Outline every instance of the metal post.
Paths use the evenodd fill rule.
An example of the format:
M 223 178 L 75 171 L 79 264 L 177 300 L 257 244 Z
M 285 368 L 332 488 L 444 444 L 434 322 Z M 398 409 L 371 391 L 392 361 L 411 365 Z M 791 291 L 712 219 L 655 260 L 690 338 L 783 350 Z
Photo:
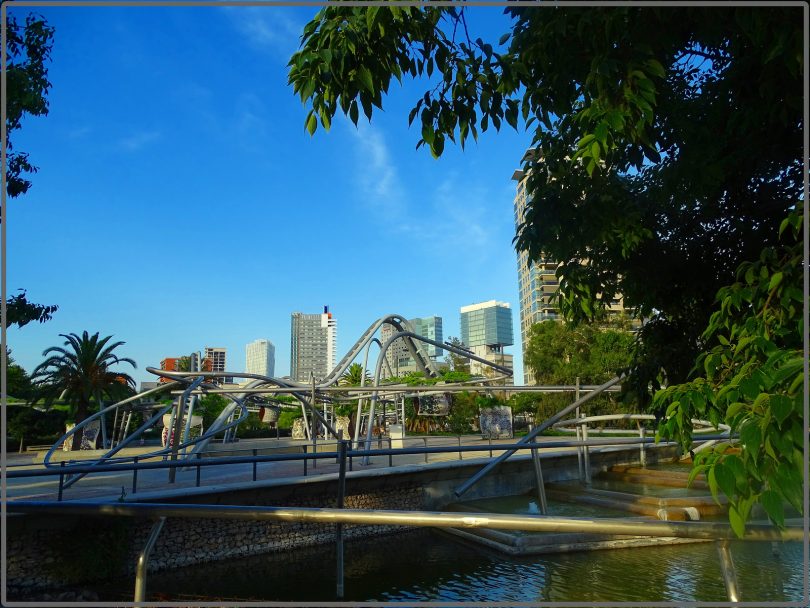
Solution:
M 252 480 L 255 482 L 257 479 L 257 463 L 255 459 L 257 456 L 257 449 L 254 448 L 252 451 L 254 459 L 253 463 L 252 464 Z
M 109 447 L 111 448 L 115 447 L 116 440 L 119 433 L 116 432 L 118 422 L 119 412 L 119 408 L 115 407 L 115 414 L 113 424 L 113 428 Z M 122 426 L 123 424 L 123 416 L 122 418 Z
M 492 439 L 491 434 L 488 435 L 489 445 L 489 455 L 491 459 L 493 455 L 492 448 Z
M 583 458 L 583 447 L 579 445 L 577 447 L 577 458 L 580 482 L 584 482 L 585 478 Z M 575 401 L 580 400 L 580 378 L 576 376 L 575 389 Z M 575 435 L 577 441 L 581 441 L 582 435 L 582 430 L 579 424 L 575 424 Z M 575 418 L 579 419 L 581 415 L 579 406 L 575 411 Z
M 136 576 L 134 598 L 134 602 L 144 602 L 146 599 L 146 579 L 149 555 L 158 538 L 166 519 L 165 517 L 161 517 L 153 526 L 150 533 L 144 548 L 139 555 L 136 568 Z
M 462 452 L 460 448 L 461 448 L 461 437 L 459 434 L 458 438 L 459 456 L 459 460 L 462 460 Z
M 137 491 L 138 468 L 137 468 L 139 458 L 136 455 L 133 460 L 133 464 L 136 466 L 133 470 L 132 490 L 132 494 L 135 494 Z
M 198 464 L 196 468 L 196 487 L 200 487 L 201 471 L 201 466 Z M 202 453 L 198 453 L 197 456 L 197 460 L 200 461 L 202 457 Z
M 424 437 L 423 440 L 425 449 L 427 449 L 427 444 L 428 442 L 427 437 Z M 424 458 L 425 463 L 428 463 L 428 453 L 426 452 L 425 451 Z
M 60 473 L 59 477 L 58 496 L 58 501 L 61 501 L 63 493 L 64 473 Z M 60 462 L 60 468 L 63 470 L 65 466 L 65 461 Z
M 578 444 L 576 448 L 577 454 L 577 458 L 579 477 L 580 482 L 583 483 L 585 482 L 585 472 L 583 458 L 583 446 Z M 576 441 L 579 442 L 582 440 L 582 429 L 578 422 L 575 426 L 575 431 Z M 576 418 L 578 419 L 579 415 L 577 414 Z
M 393 467 L 393 454 L 389 453 L 389 467 Z M 392 441 L 390 436 L 389 435 L 388 442 L 389 446 L 389 450 L 392 450 Z
M 591 482 L 591 475 L 589 455 L 589 446 L 585 444 L 584 448 L 583 459 L 585 484 L 590 486 Z M 584 442 L 587 442 L 588 438 L 588 427 L 586 423 L 582 427 L 582 437 Z
M 641 442 L 639 448 L 640 446 L 640 463 L 642 467 L 646 467 L 646 454 L 645 443 Z M 639 435 L 642 440 L 645 438 L 645 433 L 646 429 L 641 421 L 638 421 Z
M 547 515 L 548 511 L 542 471 L 538 449 L 532 449 L 532 457 L 537 486 L 538 497 L 540 502 L 540 510 L 542 515 Z M 532 443 L 536 445 L 538 441 L 533 437 Z
M 192 391 L 196 389 L 205 379 L 202 375 L 191 382 L 180 397 L 178 399 L 177 412 L 169 431 L 169 442 L 171 445 L 171 460 L 176 461 L 178 457 L 180 438 L 186 401 L 189 397 Z M 169 468 L 169 483 L 174 483 L 176 476 L 176 467 Z
M 108 446 L 107 444 L 108 436 L 106 422 L 106 415 L 100 415 L 101 438 L 102 448 L 107 450 Z M 96 399 L 98 403 L 99 412 L 102 412 L 104 409 L 103 401 L 101 400 L 99 395 L 96 395 Z M 114 447 L 110 445 L 109 447 Z
M 342 599 L 344 595 L 344 560 L 342 523 L 336 523 L 336 549 L 337 555 L 336 566 L 337 570 L 336 595 L 337 599 Z M 345 492 L 346 464 L 346 459 L 347 447 L 346 442 L 341 439 L 339 441 L 339 474 L 338 485 L 337 508 L 341 510 L 344 506 Z
M 316 407 L 316 387 L 314 375 L 311 371 L 310 373 L 311 381 L 312 382 L 311 397 L 311 406 L 313 411 L 311 437 L 312 440 L 313 454 L 317 454 L 317 441 L 318 429 L 317 427 L 318 423 L 316 415 L 315 417 Z M 317 460 L 313 460 L 313 469 L 317 468 Z
M 306 456 L 308 451 L 307 446 L 308 445 L 303 445 L 302 448 L 303 448 L 304 460 L 303 458 L 304 464 L 304 476 L 307 476 L 308 466 L 308 459 Z
M 720 565 L 728 597 L 730 602 L 739 602 L 740 598 L 739 589 L 737 581 L 735 568 L 728 545 L 728 540 L 718 540 L 716 544 L 718 552 Z

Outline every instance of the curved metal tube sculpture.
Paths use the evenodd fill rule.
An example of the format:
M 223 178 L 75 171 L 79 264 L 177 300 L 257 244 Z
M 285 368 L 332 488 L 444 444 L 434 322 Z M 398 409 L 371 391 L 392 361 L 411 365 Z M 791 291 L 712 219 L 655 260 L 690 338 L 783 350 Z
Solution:
M 176 401 L 163 407 L 134 431 L 127 435 L 129 421 L 121 431 L 122 439 L 89 465 L 96 466 L 106 462 L 141 436 L 171 410 L 172 416 L 169 426 L 173 431 L 165 447 L 138 456 L 139 460 L 172 454 L 172 458 L 192 458 L 204 451 L 212 438 L 235 428 L 248 417 L 246 401 L 252 389 L 268 386 L 295 389 L 291 394 L 301 403 L 302 411 L 311 413 L 335 439 L 339 435 L 317 409 L 311 398 L 319 389 L 333 387 L 365 347 L 363 370 L 367 367 L 368 354 L 372 341 L 380 345 L 370 405 L 366 446 L 370 447 L 374 408 L 378 398 L 380 374 L 387 350 L 395 340 L 402 340 L 418 368 L 429 377 L 439 376 L 438 368 L 427 354 L 424 344 L 430 344 L 476 360 L 510 376 L 513 371 L 476 356 L 464 350 L 420 336 L 414 332 L 410 323 L 401 315 L 391 314 L 379 318 L 365 331 L 339 362 L 320 383 L 308 385 L 293 381 L 247 373 L 193 371 L 185 372 L 162 370 L 150 367 L 145 370 L 170 381 L 162 385 L 137 394 L 103 408 L 68 431 L 50 448 L 43 461 L 46 467 L 57 466 L 52 460 L 54 452 L 76 433 L 83 430 L 92 422 L 114 411 L 117 419 L 118 408 L 159 393 L 184 387 L 183 393 Z M 194 389 L 221 389 L 218 385 L 205 381 L 214 378 L 226 376 L 253 379 L 248 385 L 224 394 L 232 402 L 226 406 L 207 431 L 198 437 L 189 438 L 191 417 L 196 397 L 192 396 Z M 386 323 L 398 331 L 383 344 L 374 335 Z M 88 473 L 71 475 L 64 483 L 68 487 Z M 358 402 L 357 424 L 363 408 Z M 359 445 L 359 428 L 354 434 Z M 192 401 L 187 409 L 186 404 L 191 395 Z M 241 410 L 239 416 L 235 417 L 237 410 Z

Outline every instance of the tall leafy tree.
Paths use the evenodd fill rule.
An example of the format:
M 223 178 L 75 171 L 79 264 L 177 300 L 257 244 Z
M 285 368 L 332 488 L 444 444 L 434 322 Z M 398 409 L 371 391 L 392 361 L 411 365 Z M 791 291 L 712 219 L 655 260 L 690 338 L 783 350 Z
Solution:
M 64 347 L 54 346 L 43 351 L 43 356 L 48 357 L 33 371 L 32 378 L 36 386 L 35 403 L 42 400 L 49 407 L 57 398 L 69 402 L 76 425 L 89 416 L 92 401 L 100 404 L 103 398 L 116 400 L 134 391 L 135 383 L 132 377 L 122 372 L 113 370 L 112 366 L 124 363 L 137 367 L 132 359 L 118 356 L 113 352 L 125 343 L 121 341 L 110 343 L 112 336 L 100 338 L 98 332 L 92 335 L 85 331 L 81 334 L 59 334 L 65 338 Z M 73 450 L 79 449 L 81 441 L 81 432 L 73 435 Z
M 484 41 L 468 30 L 464 8 L 431 6 L 355 8 L 331 5 L 304 27 L 301 48 L 290 60 L 289 81 L 310 110 L 304 125 L 313 134 L 319 123 L 327 130 L 339 110 L 356 123 L 361 109 L 370 120 L 394 78 L 425 78 L 425 93 L 416 100 L 407 120 L 420 122 L 417 143 L 439 158 L 447 141 L 462 144 L 491 127 L 524 125 L 533 134 L 532 153 L 524 157 L 530 201 L 515 244 L 534 258 L 544 255 L 560 261 L 558 302 L 565 317 L 575 322 L 594 319 L 618 294 L 647 321 L 638 335 L 629 381 L 641 402 L 664 417 L 675 412 L 665 399 L 651 400 L 655 391 L 711 372 L 693 367 L 700 353 L 724 346 L 715 328 L 716 293 L 735 284 L 737 269 L 779 247 L 779 224 L 800 206 L 806 169 L 803 165 L 803 7 L 506 7 L 512 26 L 497 40 Z M 734 328 L 722 337 L 741 351 L 741 327 L 757 326 L 758 310 L 789 309 L 791 299 L 773 296 L 760 308 L 751 300 L 726 319 Z M 800 275 L 788 271 L 790 256 L 780 255 L 764 270 L 767 277 L 780 276 L 786 284 L 769 289 L 801 289 Z M 713 378 L 710 398 L 727 418 L 738 413 L 720 394 L 738 374 L 729 372 Z M 745 372 L 759 367 L 768 379 L 759 386 L 767 393 L 776 385 L 783 397 L 788 387 L 773 382 L 779 369 L 756 357 Z M 756 501 L 767 495 L 726 485 L 735 498 Z M 786 500 L 778 479 L 766 471 L 764 486 Z M 777 341 L 774 348 L 789 355 L 788 341 Z M 750 510 L 739 504 L 743 521 Z M 801 329 L 788 322 L 785 332 Z M 720 308 L 730 295 L 722 291 Z M 770 400 L 759 402 L 770 412 Z
M 538 384 L 556 385 L 560 384 L 573 385 L 579 378 L 580 384 L 600 384 L 626 370 L 630 363 L 634 337 L 629 331 L 614 327 L 592 324 L 570 324 L 551 320 L 532 325 L 524 355 L 524 365 L 531 370 Z M 532 402 L 540 422 L 573 401 L 571 396 L 563 394 L 538 394 L 526 396 L 526 403 L 518 399 L 516 405 L 524 407 Z M 618 408 L 624 410 L 635 405 L 628 400 L 617 407 L 615 399 L 607 395 L 591 402 L 587 408 L 590 414 L 615 413 Z
M 448 356 L 444 359 L 452 371 L 468 374 L 470 373 L 470 359 L 448 351 Z M 458 348 L 467 349 L 466 345 L 458 337 L 448 337 L 447 343 Z
M 524 356 L 524 363 L 533 373 L 538 384 L 572 384 L 578 377 L 583 384 L 601 384 L 625 370 L 630 363 L 631 351 L 634 339 L 630 332 L 591 324 L 574 325 L 555 321 L 547 321 L 532 325 Z
M 20 129 L 24 116 L 43 116 L 48 114 L 47 94 L 51 86 L 47 69 L 53 42 L 53 30 L 43 18 L 32 14 L 27 17 L 23 26 L 12 13 L 7 16 L 6 43 L 7 58 L 5 67 L 6 77 L 6 141 L 7 165 L 5 169 L 6 194 L 8 198 L 15 198 L 27 192 L 31 186 L 28 176 L 38 170 L 30 161 L 28 154 L 14 149 L 11 134 Z M 19 294 L 13 296 L 6 301 L 7 313 L 6 324 L 21 327 L 32 321 L 46 322 L 57 309 L 57 305 L 42 305 L 28 301 L 25 290 L 20 290 Z
M 7 394 L 18 399 L 28 399 L 33 396 L 33 384 L 29 375 L 23 367 L 17 364 L 11 356 L 10 352 L 7 352 Z

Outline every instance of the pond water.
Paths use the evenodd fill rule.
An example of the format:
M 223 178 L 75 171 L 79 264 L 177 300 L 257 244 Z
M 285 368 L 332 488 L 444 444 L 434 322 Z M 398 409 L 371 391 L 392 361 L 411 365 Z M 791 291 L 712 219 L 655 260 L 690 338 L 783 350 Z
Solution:
M 476 546 L 461 543 L 440 532 L 425 529 L 368 540 L 347 542 L 345 550 L 345 601 L 368 600 L 403 603 L 432 601 L 447 602 L 647 601 L 727 601 L 714 542 L 511 558 Z M 273 601 L 335 601 L 335 562 L 334 545 L 318 549 L 296 550 L 293 554 L 264 556 L 201 565 L 148 575 L 149 600 L 173 601 L 199 599 Z M 801 601 L 803 568 L 802 543 L 733 542 L 731 547 L 743 602 Z M 132 579 L 109 583 L 98 591 L 103 599 L 131 599 Z

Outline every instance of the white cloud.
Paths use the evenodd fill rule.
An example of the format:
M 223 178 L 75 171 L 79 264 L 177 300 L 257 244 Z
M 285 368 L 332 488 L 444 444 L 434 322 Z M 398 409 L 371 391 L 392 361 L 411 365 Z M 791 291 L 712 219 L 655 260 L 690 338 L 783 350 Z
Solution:
M 258 137 L 262 137 L 266 131 L 266 122 L 264 118 L 265 112 L 265 106 L 259 97 L 252 93 L 246 93 L 239 96 L 236 102 L 234 120 L 235 127 L 237 131 L 241 136 L 249 138 L 251 141 Z
M 158 131 L 151 130 L 147 131 L 140 131 L 119 140 L 119 146 L 125 150 L 130 151 L 137 151 L 160 138 L 162 134 Z
M 361 204 L 392 234 L 402 235 L 418 243 L 420 247 L 434 254 L 444 254 L 465 250 L 471 258 L 479 259 L 490 256 L 492 243 L 503 235 L 496 233 L 500 222 L 492 222 L 492 212 L 500 213 L 499 200 L 510 200 L 467 176 L 462 179 L 455 170 L 447 175 L 436 185 L 416 180 L 406 183 L 401 177 L 384 135 L 380 130 L 360 120 L 356 129 L 348 120 L 340 120 L 353 133 L 355 144 L 354 178 L 362 197 Z
M 69 130 L 66 135 L 70 139 L 79 139 L 83 138 L 88 135 L 92 132 L 92 127 L 85 125 L 83 126 L 77 126 Z
M 257 7 L 227 7 L 223 8 L 236 28 L 254 48 L 264 51 L 272 51 L 285 61 L 297 50 L 299 43 L 299 38 L 303 30 L 303 24 L 296 21 L 281 7 Z
M 342 120 L 355 138 L 356 168 L 356 180 L 364 196 L 363 203 L 379 216 L 380 221 L 401 222 L 407 218 L 407 205 L 405 201 L 403 188 L 396 168 L 391 159 L 391 155 L 382 132 L 360 121 L 357 128 L 346 120 Z

